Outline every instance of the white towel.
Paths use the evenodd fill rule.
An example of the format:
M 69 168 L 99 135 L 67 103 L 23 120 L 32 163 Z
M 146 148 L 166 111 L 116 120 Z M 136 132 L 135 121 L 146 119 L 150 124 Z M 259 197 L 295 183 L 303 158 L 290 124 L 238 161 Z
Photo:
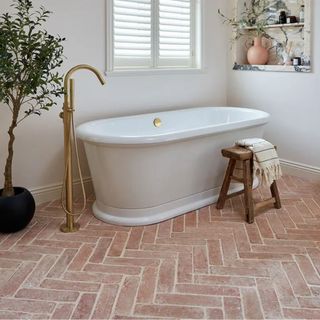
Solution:
M 251 139 L 245 139 L 237 141 L 236 145 L 247 148 L 253 152 L 253 176 L 257 176 L 260 177 L 262 184 L 266 184 L 270 186 L 274 180 L 278 180 L 282 176 L 282 172 L 278 155 L 274 145 L 263 139 L 253 138 Z

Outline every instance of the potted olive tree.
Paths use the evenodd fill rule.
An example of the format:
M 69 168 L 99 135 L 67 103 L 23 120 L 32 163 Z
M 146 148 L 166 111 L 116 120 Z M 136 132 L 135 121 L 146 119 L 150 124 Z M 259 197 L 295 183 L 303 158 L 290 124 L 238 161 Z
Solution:
M 58 36 L 52 36 L 42 27 L 51 13 L 44 8 L 35 9 L 31 0 L 14 0 L 13 5 L 14 10 L 13 14 L 5 13 L 0 18 L 0 101 L 3 106 L 7 107 L 11 115 L 8 127 L 8 141 L 7 156 L 4 171 L 4 187 L 0 191 L 0 232 L 13 232 L 23 229 L 31 220 L 35 211 L 35 202 L 30 192 L 24 188 L 14 186 L 12 170 L 13 158 L 13 147 L 15 139 L 15 130 L 20 123 L 30 116 L 35 115 L 40 116 L 43 110 L 48 110 L 57 103 L 54 99 L 63 95 L 62 77 L 56 70 L 63 64 L 63 48 L 62 43 L 65 39 Z

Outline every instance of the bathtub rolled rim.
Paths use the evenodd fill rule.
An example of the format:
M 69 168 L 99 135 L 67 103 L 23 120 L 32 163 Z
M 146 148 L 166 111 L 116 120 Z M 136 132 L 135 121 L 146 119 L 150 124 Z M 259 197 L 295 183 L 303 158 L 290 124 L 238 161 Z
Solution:
M 182 130 L 175 131 L 175 130 L 163 132 L 159 130 L 156 135 L 143 135 L 139 136 L 131 135 L 130 136 L 124 135 L 97 134 L 94 130 L 93 125 L 102 123 L 115 118 L 107 118 L 86 122 L 77 126 L 76 131 L 77 137 L 86 142 L 97 144 L 122 145 L 145 145 L 167 143 L 183 140 L 186 140 L 198 137 L 214 134 L 218 134 L 243 128 L 248 128 L 267 124 L 270 118 L 270 114 L 257 109 L 237 107 L 202 107 L 200 108 L 193 108 L 159 112 L 157 113 L 148 113 L 139 115 L 119 117 L 116 118 L 126 120 L 143 116 L 156 117 L 161 117 L 161 115 L 176 112 L 189 112 L 192 110 L 198 111 L 202 109 L 216 109 L 220 108 L 224 110 L 233 111 L 231 110 L 239 111 L 239 109 L 244 112 L 252 114 L 256 114 L 256 118 L 243 120 L 243 119 L 226 123 L 208 125 Z

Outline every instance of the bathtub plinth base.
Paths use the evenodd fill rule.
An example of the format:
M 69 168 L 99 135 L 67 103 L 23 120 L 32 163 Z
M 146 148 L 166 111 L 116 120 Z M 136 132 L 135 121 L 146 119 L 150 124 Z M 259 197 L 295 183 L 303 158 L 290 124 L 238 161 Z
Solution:
M 93 205 L 93 213 L 96 218 L 104 222 L 111 224 L 125 226 L 141 226 L 155 224 L 201 208 L 207 206 L 216 202 L 219 195 L 220 188 L 210 189 L 210 190 L 162 205 L 150 208 L 138 209 L 122 209 L 105 206 L 97 200 Z M 232 183 L 228 193 L 238 192 L 243 190 L 243 185 L 239 183 Z M 258 179 L 254 180 L 253 188 L 256 188 L 259 184 Z

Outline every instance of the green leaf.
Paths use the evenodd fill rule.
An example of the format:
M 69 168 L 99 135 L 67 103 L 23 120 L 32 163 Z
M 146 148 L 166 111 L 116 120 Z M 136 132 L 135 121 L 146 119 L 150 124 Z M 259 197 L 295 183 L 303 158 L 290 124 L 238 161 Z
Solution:
M 16 11 L 12 15 L 5 13 L 0 16 L 0 101 L 7 104 L 11 101 L 10 97 L 13 96 L 18 100 L 19 96 L 21 101 L 31 100 L 35 106 L 39 105 L 48 104 L 52 107 L 51 97 L 60 97 L 63 93 L 63 80 L 57 69 L 61 67 L 64 59 L 63 52 L 63 43 L 65 39 L 60 36 L 55 36 L 48 33 L 43 26 L 51 13 L 42 6 L 38 10 L 34 9 L 32 1 L 28 0 L 14 0 L 12 5 Z

